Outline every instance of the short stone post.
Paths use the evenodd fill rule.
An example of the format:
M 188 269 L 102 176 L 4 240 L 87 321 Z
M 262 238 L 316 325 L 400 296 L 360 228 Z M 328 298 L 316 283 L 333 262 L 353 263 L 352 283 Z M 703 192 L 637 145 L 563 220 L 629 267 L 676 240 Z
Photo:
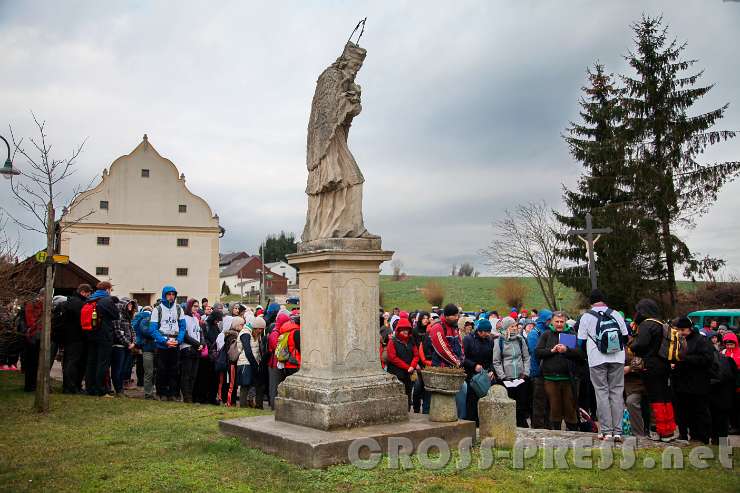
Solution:
M 494 438 L 497 446 L 509 448 L 513 447 L 516 441 L 516 401 L 510 399 L 504 386 L 498 385 L 493 385 L 486 396 L 482 398 L 478 401 L 478 411 L 480 423 L 479 428 L 481 441 L 486 438 Z

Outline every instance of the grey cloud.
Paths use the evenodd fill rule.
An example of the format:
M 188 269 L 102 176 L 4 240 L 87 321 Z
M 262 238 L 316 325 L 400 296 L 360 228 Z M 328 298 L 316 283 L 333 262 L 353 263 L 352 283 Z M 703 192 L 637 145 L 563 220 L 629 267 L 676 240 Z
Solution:
M 560 136 L 576 112 L 585 69 L 598 59 L 612 72 L 628 71 L 622 56 L 632 44 L 628 25 L 643 13 L 664 13 L 674 35 L 689 42 L 687 56 L 699 58 L 707 82 L 718 83 L 704 103 L 707 108 L 732 101 L 723 128 L 740 128 L 739 79 L 735 50 L 740 40 L 740 6 L 730 3 L 697 1 L 581 2 L 416 2 L 270 3 L 220 2 L 206 9 L 198 2 L 147 2 L 141 4 L 71 1 L 62 10 L 56 2 L 0 3 L 0 49 L 4 54 L 0 93 L 3 116 L 22 135 L 30 134 L 29 108 L 48 120 L 50 134 L 61 151 L 89 136 L 89 146 L 81 158 L 81 176 L 93 176 L 119 156 L 132 151 L 145 131 L 156 148 L 185 172 L 190 189 L 207 199 L 228 231 L 221 248 L 255 250 L 263 235 L 282 229 L 301 233 L 305 212 L 305 141 L 309 107 L 317 76 L 336 56 L 358 17 L 369 16 L 363 43 L 369 55 L 357 81 L 363 86 L 363 113 L 354 121 L 349 143 L 366 177 L 365 212 L 367 226 L 403 259 L 409 273 L 446 273 L 451 263 L 469 261 L 484 269 L 478 253 L 491 239 L 491 223 L 508 207 L 530 200 L 543 200 L 559 208 L 561 183 L 573 184 L 579 172 Z M 704 253 L 726 256 L 730 270 L 740 271 L 740 256 L 730 246 L 738 239 L 737 228 L 728 228 L 728 216 L 736 205 L 740 182 L 726 186 L 719 200 L 697 229 L 684 233 L 691 245 Z M 707 158 L 738 158 L 738 142 L 719 145 Z M 43 239 L 24 234 L 24 244 L 30 252 Z M 0 194 L 0 204 L 14 208 L 7 195 Z

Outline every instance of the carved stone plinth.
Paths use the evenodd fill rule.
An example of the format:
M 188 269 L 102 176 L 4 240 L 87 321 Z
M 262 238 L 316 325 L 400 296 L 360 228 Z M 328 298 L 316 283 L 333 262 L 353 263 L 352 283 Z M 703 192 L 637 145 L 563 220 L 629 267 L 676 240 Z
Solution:
M 495 438 L 497 446 L 506 447 L 513 447 L 517 439 L 516 416 L 516 401 L 510 399 L 504 386 L 498 385 L 493 385 L 486 396 L 485 396 L 478 401 L 478 411 L 480 423 L 480 439 L 489 438 Z
M 373 243 L 379 247 L 380 240 L 362 239 L 333 239 L 321 249 L 301 248 L 298 253 L 289 256 L 288 261 L 299 269 L 301 309 L 301 367 L 298 373 L 287 378 L 279 387 L 275 405 L 275 420 L 323 430 L 357 427 L 408 420 L 408 405 L 402 384 L 393 376 L 381 370 L 379 358 L 379 335 L 378 310 L 380 264 L 391 258 L 392 252 L 356 249 L 358 245 Z

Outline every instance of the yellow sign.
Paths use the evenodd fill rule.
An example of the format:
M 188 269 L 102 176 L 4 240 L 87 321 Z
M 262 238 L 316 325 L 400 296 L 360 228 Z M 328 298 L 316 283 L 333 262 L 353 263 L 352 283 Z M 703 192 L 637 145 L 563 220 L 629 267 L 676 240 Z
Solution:
M 54 263 L 59 264 L 68 264 L 69 262 L 69 256 L 65 255 L 53 255 L 52 259 Z
M 40 251 L 36 253 L 35 258 L 37 262 L 41 263 L 45 263 L 48 256 L 46 251 Z

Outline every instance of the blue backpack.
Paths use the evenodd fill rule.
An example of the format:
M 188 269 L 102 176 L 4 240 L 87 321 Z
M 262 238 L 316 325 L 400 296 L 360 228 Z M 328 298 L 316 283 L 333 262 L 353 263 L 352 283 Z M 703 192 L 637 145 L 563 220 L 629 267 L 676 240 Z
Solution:
M 594 310 L 589 310 L 588 313 L 597 318 L 597 324 L 595 330 L 596 337 L 594 338 L 589 336 L 595 344 L 598 350 L 604 354 L 611 354 L 619 352 L 624 349 L 624 343 L 621 328 L 617 320 L 612 315 L 614 310 L 608 309 L 602 313 Z

